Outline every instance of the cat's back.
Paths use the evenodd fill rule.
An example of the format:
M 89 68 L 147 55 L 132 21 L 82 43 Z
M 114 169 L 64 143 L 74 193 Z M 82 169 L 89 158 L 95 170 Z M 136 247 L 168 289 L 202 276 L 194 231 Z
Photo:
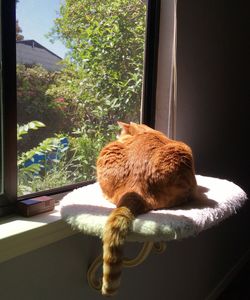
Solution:
M 110 143 L 102 149 L 99 157 L 99 161 L 101 157 L 105 161 L 105 165 L 116 164 L 133 162 L 133 164 L 140 164 L 141 161 L 146 162 L 144 161 L 150 162 L 154 158 L 159 157 L 163 158 L 164 156 L 171 157 L 171 155 L 178 156 L 192 156 L 190 147 L 185 144 L 185 143 L 173 140 L 168 138 L 163 134 L 159 132 L 145 132 L 132 136 L 131 136 L 120 141 L 115 141 Z
M 147 153 L 148 152 L 153 152 L 170 143 L 171 140 L 164 136 L 165 135 L 156 134 L 153 132 L 145 132 L 132 137 L 131 138 L 125 145 L 125 149 L 141 153 L 143 152 Z
M 164 134 L 160 134 L 152 132 L 145 132 L 147 133 L 140 134 L 134 137 L 125 147 L 127 162 L 131 169 L 132 173 L 139 174 L 143 178 L 152 177 L 156 177 L 160 174 L 164 176 L 170 176 L 170 174 L 175 174 L 184 169 L 193 169 L 193 161 L 191 148 L 187 145 L 181 141 L 177 141 L 167 138 Z

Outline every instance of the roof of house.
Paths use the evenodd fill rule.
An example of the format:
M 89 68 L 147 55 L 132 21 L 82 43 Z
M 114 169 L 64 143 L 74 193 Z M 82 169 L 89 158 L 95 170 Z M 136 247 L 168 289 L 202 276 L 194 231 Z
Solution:
M 57 63 L 63 59 L 34 40 L 23 40 L 21 41 L 16 41 L 16 55 L 17 63 L 25 64 L 30 65 L 36 65 L 40 64 L 41 65 L 45 68 L 52 71 L 60 70 L 63 67 L 59 65 Z

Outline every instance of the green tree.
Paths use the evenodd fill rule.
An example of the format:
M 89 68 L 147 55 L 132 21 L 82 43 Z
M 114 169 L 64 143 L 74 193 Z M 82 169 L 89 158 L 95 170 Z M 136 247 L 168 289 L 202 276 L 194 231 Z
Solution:
M 97 131 L 105 133 L 108 129 L 113 130 L 112 126 L 117 120 L 132 121 L 138 121 L 139 117 L 143 72 L 143 60 L 146 10 L 144 1 L 134 0 L 109 0 L 105 1 L 91 0 L 66 0 L 60 8 L 60 15 L 55 21 L 55 26 L 49 36 L 53 39 L 61 39 L 70 51 L 64 62 L 65 67 L 56 81 L 47 92 L 55 98 L 62 95 L 70 108 L 69 110 L 77 128 L 85 128 L 86 133 L 91 134 Z

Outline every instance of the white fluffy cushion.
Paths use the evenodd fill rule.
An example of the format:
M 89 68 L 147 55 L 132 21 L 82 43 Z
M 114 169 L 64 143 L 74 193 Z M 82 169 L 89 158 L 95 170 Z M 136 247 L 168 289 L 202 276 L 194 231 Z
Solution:
M 217 224 L 234 213 L 243 205 L 247 198 L 246 194 L 240 187 L 233 183 L 226 180 L 198 175 L 196 175 L 197 182 L 199 186 L 200 196 L 199 201 L 194 201 L 182 206 L 174 208 L 155 211 L 151 211 L 136 218 L 133 223 L 131 232 L 128 237 L 128 241 L 163 241 L 184 238 L 198 233 Z M 60 208 L 62 217 L 67 222 L 74 228 L 87 235 L 102 236 L 102 232 L 108 215 L 115 206 L 104 198 L 98 183 L 95 183 L 90 185 L 76 189 L 68 194 L 62 199 Z

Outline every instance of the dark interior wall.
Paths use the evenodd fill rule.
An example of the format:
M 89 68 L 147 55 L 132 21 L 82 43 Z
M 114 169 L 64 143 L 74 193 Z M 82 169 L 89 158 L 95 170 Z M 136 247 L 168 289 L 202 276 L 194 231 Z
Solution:
M 250 150 L 248 141 L 250 134 L 250 79 L 249 74 L 250 66 L 249 61 L 250 53 L 249 40 L 250 34 L 249 1 L 241 0 L 237 1 L 225 0 L 178 0 L 178 9 L 177 14 L 178 22 L 177 55 L 178 89 L 177 134 L 177 138 L 185 141 L 192 146 L 195 160 L 196 173 L 230 180 L 241 186 L 250 196 L 250 178 L 249 174 L 250 160 Z M 248 231 L 250 227 L 250 206 L 249 202 L 239 211 L 237 216 L 229 219 L 227 223 L 227 230 L 220 236 L 216 234 L 212 238 L 207 240 L 205 252 L 207 253 L 216 248 L 216 250 L 210 253 L 210 260 L 218 260 L 211 273 L 215 275 L 226 270 L 231 270 L 238 258 L 249 252 L 250 240 Z M 231 241 L 226 247 L 226 242 Z
M 196 165 L 197 173 L 226 178 L 234 181 L 247 190 L 249 185 L 249 171 L 250 163 L 248 142 L 250 125 L 249 72 L 249 40 L 250 34 L 248 1 L 242 0 L 237 1 L 219 0 L 178 0 L 178 49 L 177 53 L 178 75 L 178 102 L 177 125 L 177 138 L 187 141 L 193 148 Z

